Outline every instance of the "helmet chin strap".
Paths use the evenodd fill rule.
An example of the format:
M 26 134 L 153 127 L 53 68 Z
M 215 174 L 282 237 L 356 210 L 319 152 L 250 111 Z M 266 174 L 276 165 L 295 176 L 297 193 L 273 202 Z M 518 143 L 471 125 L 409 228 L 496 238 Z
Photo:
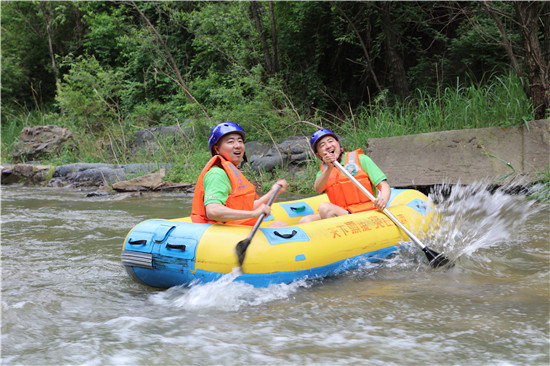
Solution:
M 338 162 L 341 163 L 344 152 L 344 150 L 341 146 L 341 151 L 337 159 Z
M 226 160 L 230 162 L 232 162 L 232 160 L 230 159 L 225 155 L 218 152 L 217 151 L 217 155 L 220 155 L 221 156 Z

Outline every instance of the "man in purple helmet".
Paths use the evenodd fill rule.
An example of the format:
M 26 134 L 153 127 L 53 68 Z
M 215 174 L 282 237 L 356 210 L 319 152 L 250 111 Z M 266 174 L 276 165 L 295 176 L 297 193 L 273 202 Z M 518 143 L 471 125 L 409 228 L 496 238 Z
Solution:
M 238 124 L 231 122 L 225 122 L 217 125 L 212 129 L 208 141 L 209 147 L 212 157 L 203 170 L 198 178 L 195 190 L 192 208 L 191 218 L 194 223 L 222 223 L 253 226 L 261 214 L 270 215 L 270 207 L 266 204 L 278 185 L 282 186 L 279 193 L 285 192 L 288 184 L 285 180 L 278 180 L 265 195 L 255 200 L 257 196 L 254 185 L 248 181 L 240 171 L 238 167 L 245 157 L 245 143 L 246 135 L 243 129 Z M 275 221 L 268 226 L 274 227 L 287 226 L 283 221 Z
M 302 223 L 375 209 L 384 210 L 390 198 L 391 190 L 385 175 L 371 159 L 360 149 L 345 153 L 336 134 L 328 129 L 321 129 L 312 134 L 310 143 L 314 152 L 323 162 L 314 184 L 315 191 L 319 193 L 326 192 L 330 202 L 324 202 L 319 205 L 318 214 L 305 216 L 299 221 Z M 338 161 L 353 176 L 377 199 L 373 202 L 363 193 L 343 174 L 333 165 L 334 161 Z

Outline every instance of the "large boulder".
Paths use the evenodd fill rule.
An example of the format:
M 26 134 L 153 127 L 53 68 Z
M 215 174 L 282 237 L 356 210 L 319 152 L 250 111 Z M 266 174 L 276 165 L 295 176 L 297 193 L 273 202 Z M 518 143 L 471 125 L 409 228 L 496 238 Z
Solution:
M 146 175 L 137 177 L 126 181 L 117 182 L 112 185 L 112 189 L 117 192 L 132 192 L 155 191 L 168 191 L 175 190 L 182 191 L 185 193 L 193 193 L 194 189 L 194 184 L 190 183 L 175 183 L 164 181 L 163 180 L 166 174 L 166 169 L 160 169 L 160 170 Z
M 126 141 L 119 141 L 113 145 L 107 145 L 105 150 L 108 157 L 112 159 L 121 154 L 120 147 L 124 147 L 128 153 L 134 156 L 157 156 L 159 151 L 163 151 L 167 146 L 180 145 L 187 147 L 191 146 L 198 132 L 202 134 L 208 133 L 208 127 L 195 123 L 189 119 L 184 121 L 170 126 L 160 126 L 144 128 L 127 137 Z
M 3 164 L 1 167 L 1 184 L 12 184 L 17 183 L 32 184 L 32 185 L 45 183 L 49 178 L 55 167 L 47 165 L 29 164 Z
M 162 126 L 146 128 L 136 132 L 130 142 L 130 147 L 133 153 L 135 153 L 139 150 L 143 150 L 149 153 L 160 150 L 162 146 L 168 142 L 174 143 L 179 136 L 184 139 L 188 138 L 189 123 L 187 120 L 185 123 L 169 126 Z
M 247 153 L 249 162 L 252 168 L 257 171 L 263 170 L 270 171 L 278 167 L 286 167 L 290 165 L 300 165 L 304 163 L 309 159 L 314 157 L 313 153 L 309 145 L 309 139 L 305 136 L 295 136 L 286 139 L 280 143 L 267 148 L 261 145 L 251 143 L 247 143 Z
M 10 156 L 17 162 L 21 162 L 39 159 L 50 153 L 60 153 L 62 149 L 71 148 L 71 144 L 74 137 L 72 132 L 65 128 L 54 125 L 47 125 L 45 126 L 24 127 L 19 136 L 19 140 L 15 145 L 13 150 Z
M 207 126 L 198 126 L 190 120 L 185 120 L 184 122 L 169 126 L 161 126 L 145 128 L 136 132 L 129 137 L 126 145 L 132 155 L 141 155 L 148 156 L 153 155 L 169 146 L 176 144 L 188 144 L 192 142 L 197 134 L 196 128 L 202 129 L 201 134 L 206 133 Z M 107 154 L 112 157 L 117 155 L 113 150 L 113 146 L 109 145 L 106 149 Z M 117 143 L 122 145 L 122 142 Z
M 69 185 L 77 187 L 88 186 L 99 186 L 108 185 L 118 181 L 125 180 L 126 176 L 123 168 L 119 166 L 111 164 L 95 163 L 76 163 L 58 166 L 54 173 L 52 179 L 48 182 L 48 186 L 64 186 Z
M 161 169 L 157 172 L 138 177 L 125 181 L 117 182 L 112 185 L 112 188 L 116 191 L 122 192 L 135 191 L 141 191 L 154 190 L 162 185 L 162 181 L 166 173 L 165 169 Z

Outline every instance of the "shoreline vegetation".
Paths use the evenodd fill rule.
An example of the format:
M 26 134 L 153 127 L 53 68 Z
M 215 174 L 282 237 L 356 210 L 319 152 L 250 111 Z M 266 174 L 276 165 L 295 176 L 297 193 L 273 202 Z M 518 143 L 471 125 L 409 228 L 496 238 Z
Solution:
M 368 107 L 360 107 L 337 116 L 319 111 L 307 121 L 301 119 L 300 115 L 290 108 L 276 113 L 266 105 L 263 110 L 259 108 L 242 112 L 238 109 L 219 114 L 239 123 L 247 132 L 247 141 L 256 140 L 269 143 L 277 142 L 289 134 L 309 136 L 318 126 L 332 129 L 342 138 L 346 149 L 366 148 L 369 138 L 398 136 L 440 131 L 501 126 L 505 127 L 521 124 L 533 119 L 533 110 L 516 77 L 510 74 L 508 78 L 494 77 L 491 84 L 465 87 L 443 88 L 435 98 L 419 91 L 416 99 L 412 99 L 407 103 L 389 105 L 383 99 Z M 194 183 L 201 170 L 210 157 L 206 144 L 210 124 L 214 124 L 214 119 L 193 119 L 193 132 L 191 138 L 163 143 L 160 149 L 139 155 L 132 155 L 129 149 L 130 143 L 128 139 L 135 131 L 150 125 L 139 124 L 129 116 L 121 118 L 120 123 L 93 133 L 85 128 L 80 128 L 62 113 L 38 109 L 34 111 L 22 110 L 3 114 L 2 133 L 2 161 L 6 163 L 17 163 L 10 155 L 22 128 L 48 124 L 53 124 L 71 129 L 78 143 L 40 160 L 40 164 L 56 166 L 73 163 L 102 163 L 119 164 L 142 163 L 174 163 L 173 167 L 168 170 L 164 180 L 176 183 Z M 277 168 L 270 172 L 255 172 L 248 164 L 243 167 L 244 173 L 253 179 L 259 190 L 266 186 L 270 186 L 280 177 L 287 179 L 291 186 L 290 192 L 301 194 L 314 194 L 311 183 L 319 166 L 317 161 L 311 160 L 302 166 L 298 174 L 292 174 L 284 167 Z M 548 170 L 539 174 L 541 184 L 550 187 L 550 174 Z M 107 146 L 111 147 L 113 153 L 109 156 Z
M 75 163 L 140 164 L 172 164 L 163 180 L 178 183 L 194 182 L 208 159 L 207 138 L 211 127 L 223 121 L 237 122 L 245 129 L 251 147 L 307 140 L 317 128 L 329 128 L 339 135 L 345 149 L 369 148 L 369 139 L 478 128 L 520 126 L 528 127 L 528 121 L 550 119 L 550 93 L 548 47 L 550 2 L 489 2 L 253 1 L 232 2 L 192 1 L 82 1 L 8 1 L 2 3 L 1 163 L 30 163 L 57 166 Z M 311 185 L 319 164 L 313 158 L 296 165 L 244 168 L 261 192 L 278 178 L 286 178 L 295 193 L 313 194 Z M 46 154 L 27 154 L 16 147 L 23 130 L 37 136 L 44 126 L 66 130 L 71 137 L 64 145 Z M 155 148 L 135 149 L 141 132 L 150 134 L 151 129 L 171 130 L 161 138 L 154 135 Z M 548 186 L 550 168 L 544 167 L 539 181 Z M 384 156 L 395 155 L 389 149 Z

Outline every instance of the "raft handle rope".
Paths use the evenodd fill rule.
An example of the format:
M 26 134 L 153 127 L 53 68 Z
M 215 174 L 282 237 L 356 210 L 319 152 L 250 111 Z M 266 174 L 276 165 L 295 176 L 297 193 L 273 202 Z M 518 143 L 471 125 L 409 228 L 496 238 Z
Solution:
M 277 231 L 274 231 L 273 233 L 278 236 L 282 238 L 287 239 L 291 238 L 297 234 L 297 231 L 295 230 L 293 230 L 292 233 L 288 234 L 282 234 Z
M 185 251 L 186 247 L 186 245 L 180 245 L 167 243 L 166 246 L 166 248 L 173 249 L 177 249 Z

